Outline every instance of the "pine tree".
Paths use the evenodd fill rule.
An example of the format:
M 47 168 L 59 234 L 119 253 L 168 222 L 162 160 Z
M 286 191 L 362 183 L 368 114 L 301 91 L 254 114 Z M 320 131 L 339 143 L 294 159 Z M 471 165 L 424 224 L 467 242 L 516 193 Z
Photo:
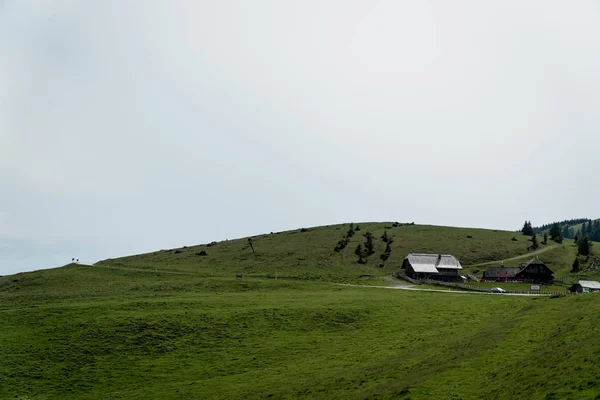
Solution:
M 384 234 L 381 237 L 382 241 L 386 243 L 388 242 L 388 239 L 387 230 L 384 230 Z
M 546 245 L 547 244 L 548 236 L 546 232 L 544 232 L 542 244 Z
M 349 229 L 346 234 L 347 238 L 349 238 L 353 236 L 355 232 L 354 229 L 354 225 L 352 222 L 349 227 Z
M 525 221 L 523 228 L 522 227 L 521 231 L 524 235 L 531 236 L 534 232 L 530 221 Z
M 533 233 L 531 240 L 532 243 L 530 247 L 531 247 L 531 249 L 535 250 L 539 248 L 539 245 L 537 241 L 537 237 L 535 233 Z
M 586 256 L 590 254 L 592 245 L 587 236 L 583 236 L 577 241 L 578 253 L 579 255 Z
M 358 263 L 363 264 L 367 261 L 363 260 L 365 255 L 361 244 L 360 243 L 357 246 L 356 250 L 355 248 L 355 255 L 357 255 L 359 259 L 358 258 Z
M 365 247 L 365 249 L 367 256 L 374 254 L 374 247 L 373 240 L 373 236 L 370 232 L 366 232 L 363 236 L 366 238 Z
M 561 236 L 561 230 L 559 224 L 555 222 L 556 223 L 553 223 L 551 228 L 550 229 L 549 234 L 550 232 L 550 239 L 554 241 L 556 241 L 559 236 Z
M 574 273 L 579 272 L 580 268 L 580 266 L 578 258 L 576 257 L 572 265 L 572 267 L 571 272 Z

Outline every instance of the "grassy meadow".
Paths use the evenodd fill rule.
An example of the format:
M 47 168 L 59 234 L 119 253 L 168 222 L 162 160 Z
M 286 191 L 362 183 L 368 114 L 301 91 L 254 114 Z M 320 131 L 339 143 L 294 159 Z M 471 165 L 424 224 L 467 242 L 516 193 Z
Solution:
M 352 256 L 359 236 L 341 254 L 332 251 L 346 224 L 254 237 L 255 255 L 243 239 L 103 261 L 95 266 L 70 265 L 60 268 L 0 277 L 0 399 L 262 399 L 266 398 L 425 399 L 529 398 L 534 399 L 592 399 L 600 397 L 599 340 L 600 294 L 555 297 L 519 297 L 481 293 L 425 292 L 336 285 L 340 283 L 385 283 L 377 278 L 394 272 L 408 252 L 449 252 L 474 265 L 527 253 L 525 238 L 511 232 L 420 226 L 406 226 L 387 229 L 394 240 L 392 254 L 383 268 L 374 259 L 361 266 Z M 539 254 L 557 265 L 572 255 L 569 243 Z M 363 232 L 369 230 L 378 238 L 388 224 L 359 224 Z M 383 244 L 377 239 L 376 248 L 382 252 Z

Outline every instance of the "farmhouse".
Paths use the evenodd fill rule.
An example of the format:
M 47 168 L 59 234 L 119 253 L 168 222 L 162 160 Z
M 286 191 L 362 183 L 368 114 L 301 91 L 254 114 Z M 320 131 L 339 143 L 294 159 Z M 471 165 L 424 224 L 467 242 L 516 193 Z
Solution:
M 488 267 L 483 274 L 483 279 L 487 281 L 500 281 L 517 280 L 548 283 L 549 282 L 554 282 L 553 273 L 539 258 L 535 258 L 517 267 Z
M 600 282 L 594 281 L 579 280 L 576 284 L 572 285 L 569 289 L 571 292 L 582 293 L 595 292 L 599 292 L 600 290 Z
M 406 271 L 406 275 L 414 279 L 428 279 L 444 281 L 461 281 L 464 279 L 459 275 L 459 271 L 463 268 L 457 258 L 451 255 L 443 254 L 427 254 L 411 253 L 405 257 L 402 268 Z

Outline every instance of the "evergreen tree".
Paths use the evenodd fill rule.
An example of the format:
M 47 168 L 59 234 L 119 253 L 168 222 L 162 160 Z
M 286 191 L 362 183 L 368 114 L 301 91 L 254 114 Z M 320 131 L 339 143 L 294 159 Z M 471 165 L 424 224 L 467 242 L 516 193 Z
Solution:
M 544 232 L 542 244 L 546 245 L 547 243 L 548 238 L 548 234 L 545 232 Z
M 572 267 L 571 272 L 574 273 L 579 272 L 580 268 L 580 266 L 578 258 L 576 257 L 572 265 Z
M 555 242 L 560 244 L 561 243 L 562 243 L 564 238 L 563 237 L 562 232 L 559 231 L 559 235 L 555 240 Z
M 357 255 L 359 259 L 358 258 L 358 263 L 362 264 L 366 263 L 366 259 L 365 261 L 364 258 L 365 255 L 361 244 L 360 243 L 357 246 L 356 250 L 355 248 L 355 255 Z
M 572 238 L 572 235 L 570 234 L 570 230 L 568 225 L 564 225 L 562 233 L 562 236 L 565 238 Z
M 364 236 L 366 240 L 365 245 L 365 249 L 367 256 L 374 254 L 374 250 L 373 235 L 369 232 L 365 232 L 367 233 L 362 236 Z
M 535 250 L 539 248 L 539 245 L 537 241 L 537 237 L 535 233 L 533 233 L 531 240 L 532 243 L 530 247 L 531 247 L 531 249 Z
M 354 229 L 354 225 L 352 222 L 349 227 L 349 229 L 346 234 L 347 238 L 349 238 L 353 236 L 355 232 Z
M 583 236 L 577 241 L 578 253 L 579 255 L 586 256 L 590 254 L 592 245 L 587 236 Z
M 521 231 L 524 235 L 531 236 L 534 232 L 530 221 L 525 221 L 523 228 L 522 227 Z
M 382 241 L 386 243 L 388 242 L 388 239 L 387 230 L 384 230 L 384 234 L 381 237 Z
M 557 239 L 561 234 L 561 230 L 559 224 L 555 222 L 552 225 L 549 232 L 550 234 L 550 239 L 554 241 L 558 240 Z

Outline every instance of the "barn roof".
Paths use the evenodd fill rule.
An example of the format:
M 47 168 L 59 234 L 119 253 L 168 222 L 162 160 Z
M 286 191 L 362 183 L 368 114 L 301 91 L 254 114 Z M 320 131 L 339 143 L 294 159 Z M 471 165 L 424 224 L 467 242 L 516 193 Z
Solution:
M 415 271 L 416 272 L 426 272 L 436 273 L 438 268 L 445 269 L 463 269 L 457 258 L 452 255 L 444 254 L 433 254 L 409 253 L 406 258 Z M 417 271 L 415 267 L 421 268 L 421 270 Z M 423 270 L 427 268 L 427 271 Z
M 577 283 L 583 287 L 584 287 L 592 289 L 600 289 L 600 282 L 596 281 L 593 281 L 581 280 Z
M 410 263 L 412 268 L 415 272 L 424 273 L 438 273 L 438 271 L 435 266 L 436 265 L 426 264 L 414 264 Z
M 520 265 L 523 267 L 525 267 L 531 265 L 545 265 L 539 258 L 535 258 L 523 264 Z

